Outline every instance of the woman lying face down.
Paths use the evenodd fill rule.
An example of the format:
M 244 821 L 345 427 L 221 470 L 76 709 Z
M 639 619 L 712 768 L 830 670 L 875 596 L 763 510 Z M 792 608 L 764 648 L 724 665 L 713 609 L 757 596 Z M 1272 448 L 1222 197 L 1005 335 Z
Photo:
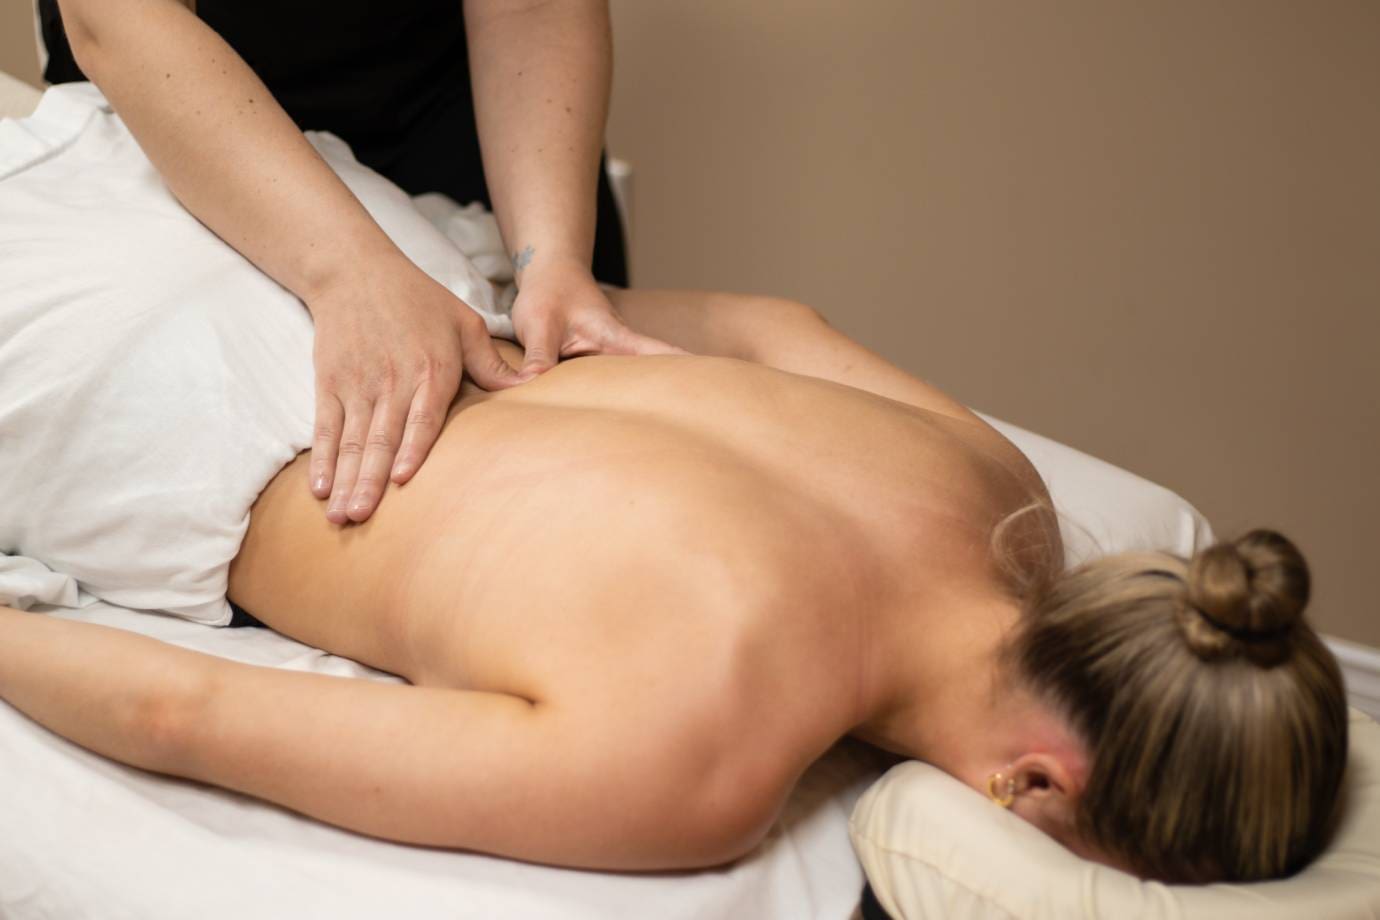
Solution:
M 275 631 L 407 678 L 411 687 L 246 666 L 97 626 L 6 612 L 0 618 L 0 696 L 72 740 L 129 763 L 245 792 L 363 834 L 561 865 L 638 870 L 714 865 L 746 855 L 765 836 L 802 771 L 846 734 L 939 766 L 1083 854 L 1154 878 L 1195 881 L 1266 878 L 1294 871 L 1321 847 L 1346 756 L 1346 716 L 1338 668 L 1301 616 L 1308 592 L 1304 561 L 1283 537 L 1260 530 L 1186 561 L 1159 553 L 1110 557 L 1067 571 L 1045 484 L 1016 447 L 953 399 L 903 373 L 789 301 L 621 291 L 614 303 L 632 328 L 694 352 L 695 356 L 575 358 L 522 387 L 490 393 L 465 385 L 426 464 L 362 526 L 331 525 L 308 490 L 306 454 L 286 466 L 260 495 L 230 580 L 230 596 Z

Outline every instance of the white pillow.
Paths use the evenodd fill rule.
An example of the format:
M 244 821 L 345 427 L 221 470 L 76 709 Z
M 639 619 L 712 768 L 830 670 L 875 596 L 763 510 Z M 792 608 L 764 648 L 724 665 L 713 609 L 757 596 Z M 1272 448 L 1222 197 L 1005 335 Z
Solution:
M 893 920 L 940 918 L 947 920 L 1069 920 L 1073 918 L 1208 920 L 1325 920 L 1380 917 L 1380 725 L 1353 708 L 1350 719 L 1350 751 L 1344 789 L 1342 822 L 1324 854 L 1293 878 L 1242 885 L 1172 886 L 1144 880 L 1079 858 L 1034 827 L 937 768 L 912 760 L 893 767 L 859 799 L 850 821 L 850 836 L 877 900 Z
M 0 518 L 0 603 L 73 603 L 73 579 L 90 595 L 130 608 L 163 610 L 208 624 L 223 625 L 231 616 L 224 597 L 229 563 L 238 552 L 253 500 L 277 471 L 310 443 L 314 396 L 311 318 L 299 301 L 213 235 L 175 200 L 122 122 L 91 83 L 49 88 L 31 117 L 0 123 Z M 492 334 L 512 336 L 511 320 L 495 311 L 492 286 L 395 186 L 356 162 L 343 142 L 329 134 L 308 133 L 308 138 L 410 258 L 482 314 Z
M 1187 557 L 1210 544 L 1215 537 L 1207 520 L 1187 501 L 1166 488 L 1068 446 L 979 412 L 980 416 L 1014 443 L 1030 460 L 1045 481 L 1058 514 L 1068 567 L 1102 555 L 1137 550 L 1163 550 Z

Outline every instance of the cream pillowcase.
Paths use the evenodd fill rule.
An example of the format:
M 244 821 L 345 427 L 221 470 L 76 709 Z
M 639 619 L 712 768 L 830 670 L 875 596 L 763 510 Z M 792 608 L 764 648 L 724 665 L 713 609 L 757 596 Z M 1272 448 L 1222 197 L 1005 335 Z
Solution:
M 877 899 L 893 920 L 1080 920 L 1136 918 L 1140 920 L 1334 920 L 1380 916 L 1380 725 L 1353 708 L 1342 821 L 1327 850 L 1302 872 L 1288 879 L 1241 885 L 1180 886 L 1149 882 L 1077 857 L 1034 827 L 938 769 L 912 760 L 893 767 L 859 799 L 850 821 L 850 836 Z

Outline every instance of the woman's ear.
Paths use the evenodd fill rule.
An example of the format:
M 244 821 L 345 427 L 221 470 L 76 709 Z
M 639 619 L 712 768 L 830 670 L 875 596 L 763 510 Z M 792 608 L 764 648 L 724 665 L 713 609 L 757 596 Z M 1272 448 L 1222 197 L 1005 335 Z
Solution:
M 1049 753 L 1022 755 L 1003 772 L 1014 780 L 1012 811 L 1038 828 L 1078 856 L 1134 875 L 1139 873 L 1125 859 L 1085 839 L 1078 829 L 1077 810 L 1086 781 L 1086 770 L 1076 757 L 1071 760 Z
M 1074 825 L 1078 798 L 1081 791 L 1081 785 L 1070 766 L 1059 756 L 1049 753 L 1028 753 L 1014 761 L 1005 772 L 1014 781 L 1013 790 L 1015 796 L 1012 811 L 1061 841 Z

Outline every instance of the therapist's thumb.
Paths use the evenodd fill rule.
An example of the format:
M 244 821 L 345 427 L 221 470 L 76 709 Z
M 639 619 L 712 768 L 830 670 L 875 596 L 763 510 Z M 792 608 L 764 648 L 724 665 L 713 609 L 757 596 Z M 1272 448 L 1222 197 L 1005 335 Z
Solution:
M 548 319 L 542 319 L 531 322 L 527 327 L 523 342 L 525 354 L 520 376 L 525 382 L 548 370 L 558 362 L 563 331 L 559 324 Z
M 490 391 L 494 391 L 518 385 L 524 381 L 519 374 L 499 352 L 487 334 L 466 336 L 461 339 L 464 371 L 481 387 Z

